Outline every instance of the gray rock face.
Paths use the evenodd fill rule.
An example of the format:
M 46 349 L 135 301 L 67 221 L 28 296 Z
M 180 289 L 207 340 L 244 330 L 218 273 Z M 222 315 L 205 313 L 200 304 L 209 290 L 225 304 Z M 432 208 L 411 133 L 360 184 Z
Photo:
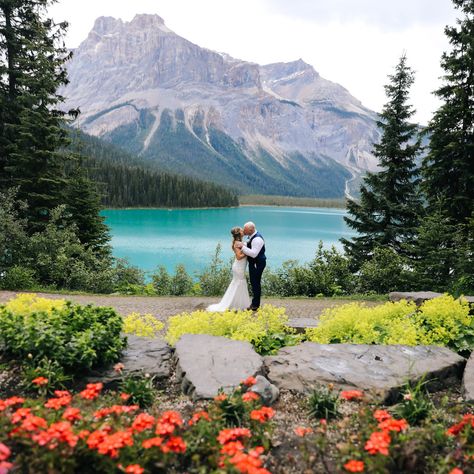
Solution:
M 183 392 L 191 396 L 194 400 L 214 398 L 217 394 L 220 387 L 226 392 L 230 392 L 239 385 L 241 381 L 262 371 L 263 367 L 263 360 L 248 342 L 231 340 L 226 338 L 207 335 L 198 335 L 186 334 L 180 338 L 176 345 L 175 352 L 177 375 L 181 382 Z
M 472 353 L 469 358 L 464 371 L 462 383 L 462 389 L 465 401 L 474 402 L 474 356 Z
M 106 387 L 115 387 L 124 376 L 136 374 L 148 374 L 156 379 L 168 378 L 170 376 L 171 368 L 172 351 L 169 345 L 163 340 L 127 335 L 128 345 L 120 361 L 124 366 L 122 373 L 118 373 L 111 367 L 98 371 L 94 371 L 88 379 L 90 382 L 97 381 L 102 381 Z
M 288 326 L 296 330 L 297 333 L 304 333 L 307 328 L 313 328 L 317 327 L 318 323 L 317 319 L 311 318 L 293 318 L 288 321 Z
M 323 78 L 308 64 L 301 60 L 262 66 L 199 47 L 171 31 L 158 15 L 138 15 L 129 23 L 109 17 L 99 17 L 88 36 L 76 50 L 68 68 L 70 82 L 61 92 L 66 98 L 65 109 L 80 107 L 81 113 L 76 124 L 90 134 L 108 139 L 122 145 L 129 142 L 147 158 L 157 159 L 159 144 L 163 142 L 160 126 L 167 116 L 173 117 L 173 131 L 182 124 L 189 140 L 193 140 L 193 148 L 208 153 L 208 162 L 236 160 L 239 153 L 264 173 L 266 169 L 288 171 L 298 163 L 301 177 L 326 165 L 325 160 L 343 166 L 351 186 L 357 187 L 357 177 L 367 170 L 376 171 L 378 163 L 371 150 L 380 135 L 375 122 L 376 114 L 366 108 L 343 87 Z M 233 155 L 226 155 L 226 147 L 215 136 L 216 129 L 232 140 Z M 173 151 L 174 162 L 182 159 Z M 238 187 L 243 180 L 233 179 Z M 138 131 L 136 136 L 131 135 L 131 130 Z M 201 172 L 207 167 L 199 166 Z
M 460 378 L 465 363 L 464 359 L 448 349 L 434 346 L 411 346 L 389 345 L 385 346 L 345 344 L 331 344 L 327 345 L 307 342 L 300 345 L 281 349 L 277 355 L 263 358 L 268 371 L 267 378 L 281 389 L 287 389 L 303 392 L 308 392 L 317 385 L 331 383 L 344 389 L 358 389 L 370 392 L 373 396 L 380 397 L 387 402 L 393 401 L 399 393 L 399 389 L 407 380 L 416 381 L 426 374 L 426 380 L 435 379 L 436 386 L 432 385 L 432 388 L 438 388 L 447 383 L 448 378 L 454 376 Z
M 274 403 L 278 398 L 279 394 L 279 390 L 276 386 L 272 384 L 264 377 L 258 374 L 256 378 L 256 383 L 251 387 L 251 391 L 259 394 L 262 400 L 265 405 L 270 405 Z
M 439 297 L 444 294 L 430 291 L 420 291 L 418 292 L 389 292 L 389 299 L 392 301 L 399 301 L 403 299 L 409 301 L 414 301 L 417 306 L 420 306 L 424 301 L 432 299 Z M 463 296 L 472 307 L 474 304 L 474 296 Z

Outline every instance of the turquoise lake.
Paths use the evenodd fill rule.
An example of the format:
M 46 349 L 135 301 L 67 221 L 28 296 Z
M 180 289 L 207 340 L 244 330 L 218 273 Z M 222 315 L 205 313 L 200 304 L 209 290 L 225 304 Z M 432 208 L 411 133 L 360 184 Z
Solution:
M 177 264 L 183 263 L 190 274 L 201 270 L 208 265 L 218 243 L 222 244 L 222 257 L 226 261 L 232 257 L 230 229 L 234 226 L 241 226 L 248 221 L 254 221 L 266 242 L 266 252 L 268 265 L 275 269 L 286 260 L 297 260 L 301 263 L 311 260 L 321 239 L 326 246 L 334 245 L 340 249 L 339 237 L 355 235 L 344 222 L 345 211 L 340 209 L 249 206 L 221 209 L 144 209 L 106 210 L 102 212 L 111 231 L 113 252 L 116 257 L 125 257 L 133 264 L 146 271 L 154 270 L 158 265 L 163 265 L 172 272 Z

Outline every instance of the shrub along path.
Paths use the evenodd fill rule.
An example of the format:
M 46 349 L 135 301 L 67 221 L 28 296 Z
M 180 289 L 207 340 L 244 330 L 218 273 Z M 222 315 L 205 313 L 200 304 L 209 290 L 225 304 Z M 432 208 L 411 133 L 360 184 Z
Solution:
M 150 313 L 165 322 L 170 316 L 184 312 L 189 312 L 205 308 L 210 304 L 217 302 L 220 298 L 214 297 L 196 297 L 192 296 L 174 297 L 155 297 L 112 295 L 78 295 L 38 293 L 39 296 L 50 298 L 60 298 L 83 304 L 90 304 L 113 307 L 120 315 L 126 315 L 132 312 Z M 324 309 L 349 303 L 349 300 L 326 298 L 309 298 L 293 299 L 263 298 L 262 303 L 286 308 L 286 312 L 290 318 L 317 318 Z M 13 298 L 20 292 L 0 291 L 0 304 Z M 366 304 L 371 306 L 381 304 L 381 302 L 366 301 Z

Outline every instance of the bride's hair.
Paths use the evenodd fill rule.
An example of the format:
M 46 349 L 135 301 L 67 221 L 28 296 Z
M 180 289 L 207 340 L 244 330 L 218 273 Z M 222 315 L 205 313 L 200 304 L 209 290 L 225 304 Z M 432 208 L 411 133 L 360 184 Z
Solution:
M 241 231 L 242 231 L 241 227 L 234 227 L 231 229 L 231 233 L 233 237 L 232 248 L 234 247 L 234 243 L 237 241 L 242 241 Z

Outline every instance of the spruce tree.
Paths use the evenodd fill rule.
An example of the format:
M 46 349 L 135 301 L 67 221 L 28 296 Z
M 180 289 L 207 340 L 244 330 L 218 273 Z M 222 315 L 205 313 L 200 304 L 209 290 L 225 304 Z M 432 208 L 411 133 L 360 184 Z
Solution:
M 435 113 L 428 129 L 430 136 L 429 152 L 423 161 L 424 190 L 426 194 L 430 212 L 434 212 L 439 202 L 443 203 L 447 216 L 451 218 L 454 224 L 465 223 L 474 211 L 474 0 L 453 0 L 454 5 L 463 13 L 455 27 L 447 26 L 444 31 L 452 47 L 451 51 L 442 54 L 441 65 L 445 72 L 443 85 L 434 93 L 442 100 L 442 104 Z
M 395 73 L 389 76 L 390 83 L 384 87 L 388 100 L 377 123 L 382 133 L 380 143 L 374 145 L 374 154 L 378 159 L 381 170 L 377 173 L 367 173 L 360 190 L 360 201 L 349 200 L 347 205 L 350 216 L 345 217 L 346 223 L 360 234 L 352 239 L 341 239 L 347 254 L 351 257 L 354 267 L 358 270 L 364 261 L 370 260 L 376 247 L 386 246 L 403 255 L 406 251 L 406 245 L 412 242 L 422 208 L 418 190 L 419 180 L 416 159 L 421 147 L 416 125 L 408 121 L 415 111 L 407 102 L 410 88 L 414 81 L 414 73 L 406 63 L 406 58 L 404 54 L 395 69 Z
M 71 55 L 62 42 L 67 23 L 56 24 L 46 16 L 46 8 L 55 1 L 48 0 L 3 0 L 0 4 L 0 164 L 0 189 L 4 190 L 13 186 L 18 188 L 18 198 L 28 203 L 28 223 L 31 230 L 40 230 L 48 220 L 51 210 L 63 202 L 63 190 L 67 183 L 64 168 L 64 158 L 58 150 L 67 143 L 66 132 L 61 126 L 64 114 L 57 107 L 63 98 L 56 92 L 58 88 L 67 82 L 65 63 Z

